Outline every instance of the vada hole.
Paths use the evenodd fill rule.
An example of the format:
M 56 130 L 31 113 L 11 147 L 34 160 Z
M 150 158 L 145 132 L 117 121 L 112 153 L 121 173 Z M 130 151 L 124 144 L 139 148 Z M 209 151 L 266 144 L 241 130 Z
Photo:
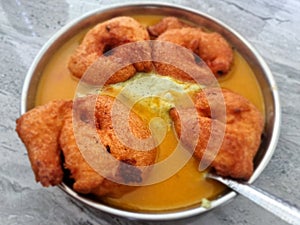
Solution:
M 203 63 L 203 60 L 198 56 L 194 54 L 194 60 L 196 63 L 196 64 L 200 65 L 199 64 Z
M 108 153 L 111 153 L 110 147 L 111 146 L 107 145 L 105 147 Z
M 218 72 L 217 70 L 217 75 L 220 76 L 224 75 L 224 72 L 220 70 Z
M 113 54 L 113 50 L 114 46 L 110 45 L 105 45 L 103 52 L 103 53 L 105 56 L 109 56 Z

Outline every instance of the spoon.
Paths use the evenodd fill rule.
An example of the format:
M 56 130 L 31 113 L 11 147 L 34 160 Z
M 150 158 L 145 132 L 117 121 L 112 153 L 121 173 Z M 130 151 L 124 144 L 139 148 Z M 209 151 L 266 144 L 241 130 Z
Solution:
M 300 210 L 281 199 L 262 190 L 247 183 L 235 181 L 235 180 L 224 178 L 220 176 L 214 174 L 208 173 L 207 177 L 218 181 L 224 184 L 233 190 L 251 200 L 255 203 L 259 205 L 288 223 L 295 225 L 300 225 Z

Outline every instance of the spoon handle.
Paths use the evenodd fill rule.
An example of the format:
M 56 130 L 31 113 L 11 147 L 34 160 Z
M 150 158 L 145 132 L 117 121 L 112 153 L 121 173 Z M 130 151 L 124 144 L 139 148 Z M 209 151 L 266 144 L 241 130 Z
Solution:
M 256 187 L 251 186 L 250 184 L 244 183 L 240 183 L 236 181 L 224 178 L 209 173 L 208 177 L 217 180 L 222 183 L 226 185 L 235 191 L 251 200 L 255 203 L 261 206 L 283 220 L 291 224 L 296 225 L 300 225 L 300 210 L 279 198 Z

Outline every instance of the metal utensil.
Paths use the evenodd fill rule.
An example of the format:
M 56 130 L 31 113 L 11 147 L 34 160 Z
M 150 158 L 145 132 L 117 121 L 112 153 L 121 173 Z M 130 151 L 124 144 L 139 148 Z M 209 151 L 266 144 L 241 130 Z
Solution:
M 300 210 L 283 200 L 254 186 L 244 182 L 240 182 L 222 177 L 214 174 L 209 173 L 207 177 L 218 181 L 224 184 L 229 187 L 233 190 L 251 200 L 255 203 L 259 205 L 288 223 L 295 225 L 300 225 Z

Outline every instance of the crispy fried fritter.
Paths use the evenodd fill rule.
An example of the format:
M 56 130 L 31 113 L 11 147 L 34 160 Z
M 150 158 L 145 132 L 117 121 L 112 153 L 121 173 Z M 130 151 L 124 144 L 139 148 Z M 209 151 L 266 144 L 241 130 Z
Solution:
M 135 75 L 136 72 L 139 71 L 148 72 L 152 70 L 151 53 L 151 48 L 148 42 L 136 42 L 128 44 L 125 44 L 119 47 L 112 49 L 109 56 L 103 56 L 98 58 L 89 68 L 81 79 L 83 81 L 90 84 L 95 85 L 103 85 L 112 84 L 125 81 Z
M 110 50 L 108 57 L 113 64 L 108 66 L 115 68 L 119 66 L 123 68 L 118 71 L 114 71 L 111 78 L 107 80 L 107 84 L 115 83 L 127 80 L 129 78 L 135 74 L 136 70 L 147 72 L 152 69 L 152 65 L 150 61 L 143 61 L 128 65 L 128 61 L 126 61 L 126 55 L 123 55 L 123 51 L 114 51 L 113 49 L 118 46 L 129 43 L 140 41 L 149 40 L 149 35 L 146 29 L 139 23 L 131 17 L 122 16 L 111 19 L 97 25 L 95 27 L 88 31 L 83 40 L 69 60 L 68 68 L 74 76 L 81 78 L 90 66 L 104 53 Z M 152 56 L 148 55 L 149 59 Z
M 174 122 L 175 129 L 180 137 L 182 125 L 189 128 L 196 127 L 193 121 L 198 121 L 200 128 L 200 136 L 195 148 L 194 155 L 197 159 L 205 161 L 204 155 L 210 161 L 214 154 L 210 155 L 208 144 L 209 138 L 214 137 L 219 137 L 214 135 L 223 135 L 221 131 L 225 130 L 223 140 L 217 154 L 211 163 L 211 167 L 215 169 L 216 173 L 222 176 L 228 176 L 246 180 L 250 178 L 253 172 L 253 160 L 255 155 L 259 148 L 264 121 L 263 117 L 256 107 L 245 98 L 240 95 L 224 89 L 220 92 L 216 89 L 212 88 L 198 93 L 195 98 L 195 107 L 198 113 L 198 120 L 190 120 L 189 118 L 191 109 L 183 109 L 181 114 L 182 118 L 179 118 L 179 114 L 174 107 L 170 112 L 171 117 Z M 190 140 L 192 136 L 187 133 L 192 131 L 190 128 L 186 134 L 182 136 L 182 143 L 189 149 L 193 140 Z M 218 96 L 221 92 L 223 94 L 226 110 L 226 121 L 222 117 L 222 102 Z M 212 123 L 216 132 L 212 134 Z M 214 111 L 214 115 L 210 112 Z
M 85 157 L 89 157 L 89 154 L 93 154 L 101 149 L 105 148 L 105 153 L 108 153 L 118 160 L 118 163 L 114 162 L 112 163 L 105 160 L 100 160 L 101 163 L 106 164 L 102 168 L 102 172 L 107 173 L 110 177 L 119 179 L 124 183 L 140 183 L 144 178 L 140 169 L 128 166 L 147 166 L 153 164 L 156 158 L 156 150 L 144 151 L 137 151 L 123 144 L 116 135 L 113 127 L 111 115 L 112 107 L 114 99 L 108 96 L 99 96 L 97 100 L 94 98 L 98 97 L 93 95 L 77 100 L 75 104 L 76 110 L 72 121 L 72 111 L 69 112 L 64 123 L 59 140 L 60 145 L 64 154 L 65 160 L 65 167 L 71 171 L 71 175 L 75 181 L 73 187 L 75 191 L 86 194 L 91 193 L 100 196 L 119 196 L 133 189 L 133 187 L 121 184 L 111 181 L 104 177 L 94 170 L 89 163 L 94 159 L 90 157 L 88 163 L 81 153 L 85 152 Z M 135 114 L 132 111 L 128 119 L 132 133 L 137 137 L 142 139 L 150 137 L 150 132 L 144 122 Z M 122 114 L 127 110 L 124 105 L 118 108 L 118 113 Z M 98 135 L 103 146 L 99 144 L 96 135 Z M 94 104 L 96 107 L 88 107 Z M 108 157 L 100 154 L 100 157 Z
M 63 177 L 63 173 L 61 155 L 61 149 L 65 159 L 64 167 L 70 170 L 72 178 L 74 178 L 75 182 L 73 187 L 75 191 L 86 194 L 90 193 L 100 196 L 119 196 L 133 189 L 133 187 L 125 184 L 136 184 L 141 183 L 146 176 L 148 168 L 139 168 L 136 166 L 148 166 L 154 164 L 156 157 L 156 149 L 153 148 L 148 151 L 136 150 L 135 145 L 127 146 L 120 141 L 113 128 L 111 116 L 111 112 L 114 99 L 108 96 L 98 96 L 95 95 L 86 97 L 80 99 L 74 103 L 71 101 L 53 101 L 43 106 L 36 107 L 25 114 L 18 119 L 16 130 L 27 148 L 30 161 L 37 180 L 41 182 L 43 186 L 56 185 L 62 181 Z M 88 155 L 96 152 L 98 157 L 101 147 L 117 160 L 115 161 L 106 161 L 105 155 L 103 156 L 104 172 L 109 178 L 116 178 L 116 180 L 120 180 L 122 184 L 114 182 L 99 174 L 86 160 L 91 160 Z M 130 130 L 134 136 L 140 139 L 148 138 L 151 134 L 147 126 L 143 120 L 131 111 L 128 119 Z M 120 115 L 125 113 L 127 109 L 125 105 L 119 103 L 116 113 L 116 123 L 120 123 L 124 124 L 124 120 L 120 120 Z M 103 145 L 95 145 L 95 140 L 98 141 L 97 136 Z M 78 144 L 84 148 L 79 150 Z M 75 111 L 72 110 L 76 107 Z
M 178 45 L 168 42 L 161 41 L 157 41 L 152 44 L 152 55 L 153 63 L 155 67 L 155 72 L 161 75 L 169 76 L 174 78 L 185 82 L 189 82 L 198 83 L 204 85 L 210 85 L 213 83 L 217 82 L 217 81 L 206 65 L 202 62 L 195 62 L 194 54 L 189 50 Z
M 215 32 L 209 33 L 204 31 L 200 28 L 196 28 L 186 27 L 188 28 L 174 29 L 170 29 L 161 34 L 156 40 L 171 42 L 182 46 L 191 50 L 201 58 L 209 67 L 216 77 L 227 73 L 230 69 L 233 62 L 233 52 L 231 47 L 228 43 L 220 34 Z
M 150 34 L 151 35 L 155 37 L 159 36 L 161 34 L 167 30 L 172 29 L 176 29 L 186 27 L 187 27 L 191 26 L 183 22 L 176 17 L 168 16 L 170 17 L 165 17 L 158 22 L 158 23 L 148 27 L 147 29 Z
M 62 181 L 63 173 L 61 163 L 60 150 L 58 144 L 58 139 L 63 122 L 64 111 L 71 106 L 71 102 L 67 101 L 54 101 L 42 106 L 37 107 L 29 111 L 20 117 L 16 122 L 17 123 L 16 130 L 19 136 L 27 148 L 28 154 L 35 177 L 36 181 L 41 183 L 43 186 L 56 185 Z

